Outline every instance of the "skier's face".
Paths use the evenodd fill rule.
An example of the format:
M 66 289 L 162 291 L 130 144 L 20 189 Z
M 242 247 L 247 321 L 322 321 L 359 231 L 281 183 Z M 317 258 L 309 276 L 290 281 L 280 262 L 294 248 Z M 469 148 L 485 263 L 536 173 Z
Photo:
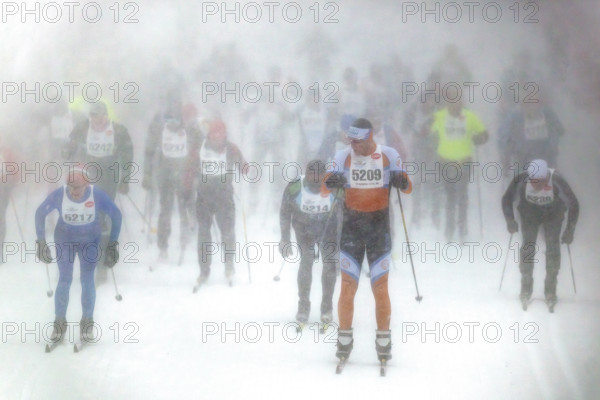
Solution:
M 107 126 L 109 121 L 108 116 L 106 113 L 90 113 L 90 123 L 92 128 L 96 131 L 100 131 L 104 130 Z
M 210 144 L 216 147 L 220 147 L 224 145 L 226 138 L 226 133 L 223 131 L 219 130 L 215 130 L 213 131 L 209 131 L 207 137 Z
M 368 139 L 363 140 L 351 139 L 350 142 L 352 148 L 355 153 L 364 156 L 371 154 L 373 146 L 372 145 L 371 135 Z
M 67 184 L 69 185 L 67 185 L 70 197 L 75 200 L 79 200 L 83 195 L 88 185 L 88 184 L 85 180 L 76 178 Z

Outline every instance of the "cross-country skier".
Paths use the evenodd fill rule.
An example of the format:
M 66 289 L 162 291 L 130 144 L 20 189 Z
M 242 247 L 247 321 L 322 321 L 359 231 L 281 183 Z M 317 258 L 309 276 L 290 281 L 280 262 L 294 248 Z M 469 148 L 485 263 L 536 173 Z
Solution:
M 102 100 L 90 105 L 89 119 L 82 122 L 75 126 L 63 151 L 63 158 L 88 165 L 90 178 L 94 180 L 94 186 L 103 190 L 113 201 L 118 191 L 126 195 L 129 190 L 128 182 L 134 175 L 135 170 L 132 164 L 133 158 L 133 145 L 127 129 L 121 124 L 111 121 L 106 104 Z M 108 221 L 104 215 L 100 213 L 99 218 L 102 229 L 101 247 L 104 251 L 108 242 Z M 99 267 L 97 283 L 100 283 L 106 279 L 107 269 Z
M 211 254 L 216 246 L 222 251 L 225 259 L 225 275 L 230 282 L 235 272 L 234 266 L 235 251 L 235 206 L 233 196 L 233 181 L 239 181 L 240 173 L 246 173 L 246 162 L 238 147 L 227 140 L 227 128 L 222 120 L 213 120 L 210 125 L 206 138 L 200 141 L 198 146 L 190 149 L 190 168 L 187 179 L 195 179 L 197 190 L 196 215 L 198 222 L 198 252 L 200 268 L 199 284 L 205 283 L 209 277 L 212 258 Z M 210 230 L 213 222 L 214 217 L 221 234 L 221 242 L 211 242 L 211 234 Z
M 80 333 L 83 340 L 90 340 L 93 332 L 93 317 L 96 295 L 94 280 L 94 271 L 100 258 L 100 247 L 101 225 L 97 215 L 101 211 L 110 217 L 112 224 L 104 261 L 105 267 L 112 268 L 119 259 L 118 240 L 121 224 L 121 212 L 106 193 L 94 185 L 90 185 L 86 172 L 81 167 L 74 167 L 69 172 L 66 185 L 53 191 L 36 210 L 35 219 L 37 240 L 36 245 L 37 257 L 47 265 L 53 261 L 49 247 L 46 242 L 45 231 L 46 216 L 54 210 L 58 210 L 59 216 L 54 233 L 54 246 L 56 250 L 56 260 L 59 270 L 59 279 L 55 293 L 55 316 L 54 329 L 51 337 L 53 341 L 62 341 L 66 326 L 66 315 L 69 298 L 69 292 L 72 281 L 75 256 L 79 258 L 80 268 L 82 315 L 80 323 Z
M 304 325 L 308 320 L 311 308 L 310 295 L 312 279 L 312 270 L 315 257 L 315 245 L 317 245 L 323 262 L 322 281 L 322 297 L 320 309 L 322 323 L 327 324 L 332 321 L 332 300 L 336 277 L 336 266 L 338 258 L 337 223 L 337 216 L 333 207 L 334 196 L 330 191 L 323 187 L 323 180 L 326 170 L 325 162 L 318 160 L 312 160 L 307 165 L 305 175 L 289 183 L 284 192 L 280 210 L 281 239 L 279 243 L 279 251 L 284 258 L 288 258 L 294 248 L 291 243 L 290 228 L 293 227 L 301 257 L 297 280 L 298 286 L 298 310 L 296 316 L 296 321 Z
M 446 225 L 445 234 L 448 241 L 452 240 L 457 227 L 461 241 L 464 241 L 468 231 L 468 205 L 469 201 L 468 188 L 470 169 L 468 162 L 472 162 L 474 158 L 475 147 L 486 143 L 489 136 L 485 127 L 477 115 L 472 111 L 464 108 L 461 99 L 453 103 L 448 103 L 447 107 L 438 111 L 434 115 L 431 131 L 437 137 L 437 155 L 441 163 L 442 178 L 446 194 Z
M 536 257 L 538 246 L 536 245 L 539 227 L 543 227 L 546 246 L 546 274 L 544 292 L 546 301 L 551 312 L 557 301 L 556 291 L 557 279 L 561 261 L 560 240 L 564 243 L 568 244 L 572 243 L 579 212 L 579 204 L 577 198 L 564 178 L 549 167 L 545 160 L 537 159 L 528 164 L 527 171 L 520 174 L 512 180 L 502 199 L 502 206 L 508 230 L 511 234 L 516 233 L 519 229 L 519 225 L 514 216 L 513 203 L 517 200 L 517 209 L 519 213 L 523 235 L 523 241 L 520 251 L 521 288 L 520 299 L 525 310 L 531 298 L 533 288 L 533 262 Z M 565 211 L 569 211 L 566 226 L 561 237 L 561 232 Z
M 186 182 L 184 178 L 186 163 L 188 159 L 188 151 L 198 139 L 199 132 L 192 126 L 188 127 L 184 126 L 181 102 L 174 102 L 162 113 L 157 114 L 150 125 L 145 147 L 144 175 L 142 186 L 147 190 L 152 190 L 152 176 L 157 175 L 157 185 L 160 201 L 160 210 L 158 220 L 157 242 L 159 250 L 159 260 L 165 262 L 168 258 L 168 242 L 171 231 L 171 218 L 176 197 L 180 220 L 180 242 L 183 249 L 186 245 L 193 216 L 191 204 L 193 200 L 192 189 Z M 155 155 L 157 155 L 155 165 Z
M 365 254 L 370 268 L 371 286 L 375 298 L 377 327 L 376 336 L 376 349 L 379 360 L 383 363 L 391 358 L 391 335 L 390 326 L 391 306 L 388 291 L 388 274 L 391 263 L 391 244 L 389 209 L 390 186 L 397 187 L 408 194 L 411 190 L 411 183 L 406 173 L 402 169 L 402 161 L 397 151 L 390 147 L 377 144 L 373 139 L 373 126 L 367 119 L 359 118 L 353 123 L 348 132 L 351 146 L 336 153 L 332 173 L 326 180 L 326 185 L 330 188 L 345 188 L 342 231 L 340 246 L 341 290 L 338 306 L 339 326 L 336 356 L 343 362 L 348 358 L 353 347 L 353 333 L 352 326 L 355 294 L 357 290 L 361 267 Z

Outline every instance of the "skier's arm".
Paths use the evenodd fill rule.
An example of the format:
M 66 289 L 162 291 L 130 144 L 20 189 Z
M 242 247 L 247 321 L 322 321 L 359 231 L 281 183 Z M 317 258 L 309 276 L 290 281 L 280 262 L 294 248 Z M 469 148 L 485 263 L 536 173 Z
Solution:
M 144 170 L 143 172 L 144 180 L 150 181 L 153 171 L 152 171 L 154 155 L 158 147 L 162 127 L 159 121 L 159 117 L 157 116 L 153 120 L 148 129 L 148 134 L 145 145 L 144 156 Z
M 513 205 L 515 199 L 517 195 L 519 183 L 524 179 L 526 173 L 522 173 L 512 180 L 510 184 L 502 198 L 502 207 L 503 213 L 507 222 L 515 220 Z
M 294 182 L 290 182 L 284 191 L 280 211 L 280 219 L 281 241 L 286 242 L 290 242 L 291 238 L 291 224 L 293 208 L 293 198 L 290 193 L 292 185 L 294 184 Z
M 110 217 L 111 221 L 111 229 L 109 239 L 110 242 L 117 241 L 120 233 L 121 226 L 122 220 L 122 216 L 121 212 L 116 205 L 107 194 L 103 191 L 95 187 L 94 190 L 94 196 L 96 203 L 98 209 L 102 211 Z
M 78 148 L 84 141 L 84 136 L 87 131 L 89 124 L 88 120 L 84 120 L 79 124 L 75 126 L 70 134 L 67 142 L 64 146 L 62 150 L 62 157 L 67 160 L 72 160 L 75 158 Z
M 555 173 L 553 176 L 554 181 L 559 187 L 560 194 L 568 209 L 568 216 L 565 231 L 569 231 L 574 232 L 578 220 L 579 214 L 579 204 L 578 200 L 570 187 L 563 177 Z
M 48 196 L 44 201 L 37 209 L 35 215 L 35 219 L 36 235 L 38 240 L 45 240 L 45 224 L 46 216 L 55 209 L 59 208 L 62 202 L 63 188 L 59 188 L 48 195 Z

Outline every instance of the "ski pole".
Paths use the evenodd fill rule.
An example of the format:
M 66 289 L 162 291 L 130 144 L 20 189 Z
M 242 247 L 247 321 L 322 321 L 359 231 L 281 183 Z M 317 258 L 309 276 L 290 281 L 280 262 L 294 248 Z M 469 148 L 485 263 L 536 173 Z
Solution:
M 422 299 L 424 297 L 420 295 L 417 282 L 412 255 L 412 252 L 409 246 L 409 257 L 411 265 L 413 277 L 417 294 L 415 298 L 419 303 Z M 401 200 L 399 188 L 396 188 L 399 203 L 404 230 L 407 244 L 410 243 L 406 226 L 405 217 Z
M 14 212 L 20 236 L 23 243 L 25 243 L 25 241 L 22 229 L 18 215 L 14 202 L 12 195 L 10 197 L 10 201 Z
M 145 224 L 146 225 L 147 223 L 149 231 L 151 231 L 150 223 L 147 219 L 146 217 L 132 199 L 129 194 L 125 194 L 126 198 L 129 199 L 129 200 L 134 207 L 137 212 L 140 216 Z
M 274 276 L 273 280 L 277 282 L 280 281 L 280 276 L 284 267 L 286 262 L 285 258 L 283 258 L 283 261 L 279 270 L 278 274 L 275 276 Z
M 507 254 L 502 272 L 501 279 L 499 287 L 499 291 L 501 291 L 503 280 L 508 261 L 509 256 L 508 253 L 510 252 L 510 248 L 512 243 L 512 240 L 514 233 L 511 233 L 510 235 L 508 247 Z
M 121 301 L 122 299 L 122 297 L 118 290 L 115 276 L 114 271 L 114 267 L 112 268 L 110 268 L 112 276 L 112 278 L 116 294 L 115 298 L 117 301 Z
M 571 273 L 573 285 L 574 290 L 575 294 L 577 293 L 576 288 L 575 278 L 574 273 L 573 264 L 571 255 L 570 246 L 571 245 L 567 244 L 567 247 L 570 264 L 571 269 Z

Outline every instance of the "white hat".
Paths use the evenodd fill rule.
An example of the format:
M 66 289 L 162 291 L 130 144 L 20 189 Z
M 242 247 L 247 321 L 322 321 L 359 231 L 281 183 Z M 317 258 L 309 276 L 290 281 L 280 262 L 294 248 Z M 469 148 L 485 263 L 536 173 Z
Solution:
M 546 179 L 548 176 L 548 166 L 546 161 L 541 159 L 536 159 L 527 164 L 527 172 L 530 179 Z

